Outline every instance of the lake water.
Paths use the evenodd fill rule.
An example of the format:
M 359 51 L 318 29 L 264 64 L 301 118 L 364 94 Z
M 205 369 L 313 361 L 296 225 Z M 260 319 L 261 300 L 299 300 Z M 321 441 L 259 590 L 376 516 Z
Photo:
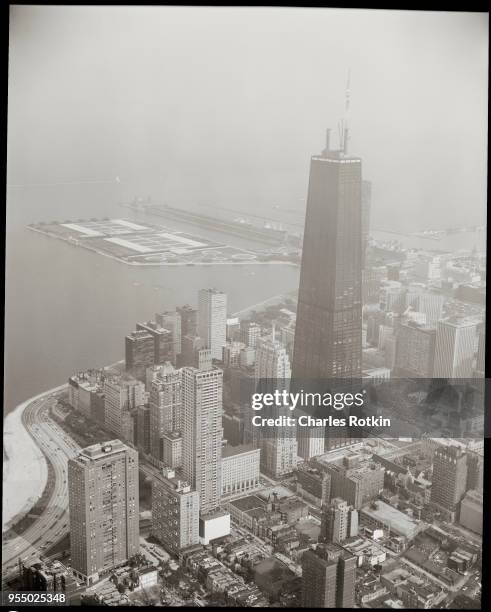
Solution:
M 66 194 L 69 199 L 64 202 L 58 188 L 50 200 L 46 191 L 41 194 L 42 207 L 36 207 L 33 191 L 10 194 L 7 243 L 4 406 L 6 414 L 22 401 L 42 391 L 63 383 L 74 372 L 91 367 L 100 367 L 124 358 L 124 336 L 134 329 L 137 321 L 152 319 L 156 312 L 187 303 L 196 306 L 198 289 L 213 286 L 228 293 L 228 309 L 231 313 L 280 293 L 298 289 L 299 268 L 280 265 L 181 267 L 132 267 L 57 240 L 30 231 L 25 228 L 29 222 L 112 216 L 132 218 L 133 212 L 116 205 L 113 192 L 104 197 L 100 189 L 87 200 L 78 194 L 79 208 L 74 205 L 72 192 Z M 148 217 L 148 222 L 166 224 L 163 218 Z M 68 213 L 66 201 L 71 203 Z

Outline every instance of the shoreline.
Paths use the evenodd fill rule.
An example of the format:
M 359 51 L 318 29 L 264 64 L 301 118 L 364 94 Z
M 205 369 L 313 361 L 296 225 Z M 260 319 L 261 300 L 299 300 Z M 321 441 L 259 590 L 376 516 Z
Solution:
M 47 390 L 42 392 L 24 401 L 5 416 L 3 440 L 5 457 L 3 469 L 2 535 L 6 533 L 29 513 L 42 497 L 48 484 L 49 459 L 38 445 L 34 436 L 24 424 L 24 413 L 33 403 L 68 388 L 68 382 Z M 103 367 L 109 369 L 124 362 L 124 359 Z
M 7 531 L 27 514 L 41 498 L 48 483 L 48 459 L 36 442 L 35 438 L 24 423 L 24 413 L 33 403 L 61 390 L 68 385 L 65 383 L 30 398 L 19 405 L 5 417 L 3 439 L 6 458 L 3 469 L 2 534 Z

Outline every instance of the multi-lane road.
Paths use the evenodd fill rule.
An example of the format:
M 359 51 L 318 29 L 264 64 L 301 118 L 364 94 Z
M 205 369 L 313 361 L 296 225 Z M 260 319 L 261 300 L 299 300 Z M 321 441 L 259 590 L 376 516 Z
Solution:
M 76 455 L 80 448 L 67 433 L 62 430 L 49 416 L 49 409 L 56 401 L 56 397 L 49 393 L 41 397 L 35 399 L 25 408 L 22 421 L 24 425 L 52 466 L 54 478 L 52 493 L 43 511 L 35 521 L 22 533 L 8 539 L 4 539 L 2 551 L 2 570 L 3 581 L 16 571 L 18 559 L 27 560 L 42 555 L 45 550 L 63 538 L 68 532 L 68 492 L 67 477 L 68 459 Z

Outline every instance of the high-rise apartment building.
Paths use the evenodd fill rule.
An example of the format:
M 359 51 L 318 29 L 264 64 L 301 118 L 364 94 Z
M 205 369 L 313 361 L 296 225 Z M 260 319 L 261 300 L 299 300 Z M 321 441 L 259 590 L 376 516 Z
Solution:
M 138 475 L 138 453 L 118 440 L 114 440 L 101 444 L 94 444 L 80 451 L 76 457 L 68 461 L 68 479 L 71 563 L 74 573 L 87 584 L 91 584 L 117 567 L 124 564 L 139 551 L 139 498 Z
M 180 312 L 176 309 L 175 311 L 168 311 L 156 314 L 155 318 L 158 325 L 165 329 L 170 331 L 172 336 L 172 363 L 176 364 L 176 359 L 181 353 L 182 322 Z
M 222 360 L 222 348 L 226 343 L 227 300 L 226 294 L 215 289 L 203 289 L 199 291 L 198 302 L 198 334 L 203 340 L 205 346 L 211 350 L 212 359 Z
M 129 378 L 118 376 L 106 377 L 104 383 L 104 409 L 105 415 L 104 420 L 106 429 L 115 436 L 131 443 L 135 443 L 133 426 L 134 420 L 132 415 L 138 407 L 145 404 L 145 385 L 140 381 L 133 378 Z
M 473 321 L 451 317 L 438 322 L 437 329 L 435 351 L 435 360 L 433 376 L 436 378 L 471 378 L 473 375 L 473 364 L 476 347 L 476 323 Z
M 151 454 L 158 466 L 163 460 L 163 436 L 166 433 L 182 430 L 182 391 L 181 374 L 179 370 L 175 370 L 171 363 L 167 363 L 157 375 L 151 386 L 149 402 L 150 414 L 150 426 L 151 436 L 150 440 Z
M 153 335 L 142 329 L 132 332 L 125 337 L 125 357 L 126 371 L 130 373 L 140 380 L 145 381 L 146 369 L 155 364 L 155 343 Z
M 192 490 L 190 485 L 176 476 L 175 470 L 164 468 L 161 474 L 155 477 L 152 482 L 152 535 L 165 546 L 165 548 L 177 556 L 181 550 L 199 543 L 199 495 L 197 491 Z
M 197 325 L 198 311 L 187 304 L 183 306 L 176 309 L 180 316 L 181 320 L 181 337 L 188 335 L 197 335 Z
M 280 342 L 276 340 L 273 332 L 273 337 L 259 340 L 256 349 L 255 377 L 258 391 L 265 393 L 289 388 L 291 373 L 290 362 L 286 349 Z M 261 429 L 260 433 L 261 463 L 262 469 L 267 473 L 276 478 L 292 472 L 296 468 L 297 456 L 297 443 L 294 427 L 277 427 Z M 268 417 L 274 418 L 289 413 L 289 408 L 275 405 L 268 412 Z
M 150 452 L 151 433 L 150 426 L 150 409 L 148 405 L 138 406 L 136 412 L 136 433 L 135 440 L 138 451 L 144 454 L 149 454 Z
M 459 505 L 466 492 L 467 476 L 467 454 L 459 447 L 450 445 L 440 447 L 435 450 L 433 461 L 433 471 L 431 491 L 431 503 L 435 506 L 443 513 L 446 520 L 454 522 L 458 517 Z
M 136 326 L 137 331 L 144 331 L 153 337 L 154 347 L 153 364 L 161 364 L 168 360 L 175 364 L 176 354 L 175 356 L 174 333 L 172 329 L 162 327 L 158 322 L 152 321 L 141 323 L 137 323 Z
M 356 557 L 344 550 L 339 546 L 331 544 L 318 544 L 315 549 L 307 550 L 302 557 L 302 606 L 309 608 L 347 608 L 354 607 L 355 597 Z
M 190 485 L 199 493 L 201 512 L 206 513 L 213 511 L 219 506 L 221 494 L 222 410 L 223 371 L 216 368 L 205 370 L 200 370 L 190 367 L 182 368 L 183 438 L 183 472 Z

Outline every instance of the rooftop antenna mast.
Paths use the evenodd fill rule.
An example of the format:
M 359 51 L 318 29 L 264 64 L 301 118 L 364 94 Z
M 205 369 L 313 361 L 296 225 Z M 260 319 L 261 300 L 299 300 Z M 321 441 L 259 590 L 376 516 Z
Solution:
M 344 117 L 338 124 L 339 137 L 340 149 L 343 154 L 347 155 L 348 151 L 349 133 L 349 119 L 350 97 L 350 74 L 351 70 L 349 68 L 348 72 L 347 81 L 345 92 L 345 106 Z

